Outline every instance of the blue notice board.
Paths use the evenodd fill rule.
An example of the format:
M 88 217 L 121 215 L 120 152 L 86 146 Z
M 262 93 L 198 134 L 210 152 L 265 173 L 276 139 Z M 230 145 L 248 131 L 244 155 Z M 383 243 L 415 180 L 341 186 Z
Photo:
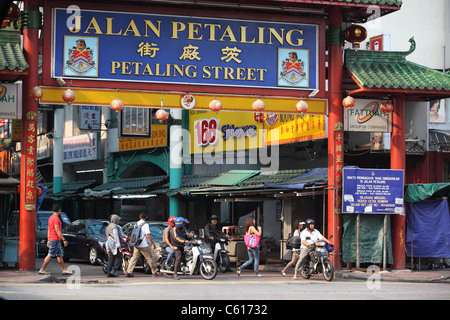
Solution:
M 404 194 L 404 170 L 395 170 L 365 169 L 343 168 L 343 207 L 342 212 L 347 213 L 384 214 L 404 214 L 403 202 Z

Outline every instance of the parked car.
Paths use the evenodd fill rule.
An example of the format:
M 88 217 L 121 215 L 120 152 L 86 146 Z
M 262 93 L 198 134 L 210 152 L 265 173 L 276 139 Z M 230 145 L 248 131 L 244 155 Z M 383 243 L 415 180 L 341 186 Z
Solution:
M 156 250 L 153 250 L 154 256 L 156 255 L 156 259 L 155 263 L 159 264 L 157 263 L 160 257 L 160 253 L 163 234 L 163 230 L 168 226 L 168 222 L 146 222 L 149 226 L 150 231 L 150 235 L 156 246 Z M 137 222 L 129 222 L 123 226 L 122 230 L 124 234 L 129 238 L 134 227 Z M 143 266 L 145 273 L 151 273 L 151 268 L 145 260 L 142 255 L 141 256 L 136 265 L 137 266 Z M 152 248 L 151 242 L 150 244 L 147 239 L 146 239 L 150 247 Z M 134 247 L 131 247 L 131 253 Z
M 48 226 L 48 222 L 49 218 L 53 213 L 53 211 L 40 210 L 36 214 L 36 241 L 38 244 L 38 253 L 39 255 L 43 254 L 46 255 L 48 251 L 47 242 Z M 8 228 L 7 233 L 8 237 L 14 237 L 18 236 L 17 232 L 19 224 L 19 211 L 13 211 L 10 215 L 8 221 Z M 65 212 L 61 212 L 60 216 L 62 232 L 66 231 L 71 222 L 69 218 Z
M 65 232 L 62 233 L 68 243 L 68 247 L 64 247 L 64 261 L 74 258 L 88 261 L 92 264 L 97 264 L 97 258 L 103 258 L 103 251 L 102 246 L 106 241 L 106 229 L 109 223 L 107 220 L 85 219 L 81 219 L 72 222 Z

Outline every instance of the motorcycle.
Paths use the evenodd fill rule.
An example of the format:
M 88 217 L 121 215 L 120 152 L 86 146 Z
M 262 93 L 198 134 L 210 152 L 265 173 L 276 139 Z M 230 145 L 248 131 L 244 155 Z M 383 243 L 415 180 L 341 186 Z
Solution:
M 206 280 L 211 280 L 215 278 L 217 274 L 217 266 L 212 255 L 210 246 L 198 239 L 194 239 L 184 246 L 184 261 L 178 273 L 180 275 L 191 275 L 200 273 L 201 276 Z M 169 266 L 167 263 L 167 253 L 164 251 L 162 256 L 160 272 L 167 277 L 173 276 L 174 272 L 174 258 Z
M 230 260 L 226 246 L 228 243 L 228 239 L 225 237 L 219 237 L 221 238 L 217 238 L 214 247 L 214 260 L 218 266 L 220 271 L 223 273 L 230 269 Z
M 130 261 L 132 255 L 129 249 L 128 243 L 129 239 L 125 237 L 123 237 L 121 243 L 122 247 L 118 250 L 120 250 L 122 255 L 122 270 L 124 274 L 126 273 L 129 265 L 129 261 Z M 101 258 L 97 258 L 97 262 L 101 265 L 102 269 L 105 274 L 107 273 L 107 264 L 108 254 L 107 252 L 105 243 L 102 243 L 101 248 L 102 246 L 103 252 L 102 256 Z
M 328 245 L 326 241 L 320 240 L 310 246 L 310 251 L 304 264 L 300 272 L 304 279 L 309 279 L 311 275 L 316 274 L 322 273 L 325 279 L 329 282 L 333 280 L 334 276 L 334 267 L 329 258 L 329 253 L 334 250 L 334 246 Z M 330 240 L 332 237 L 330 235 Z

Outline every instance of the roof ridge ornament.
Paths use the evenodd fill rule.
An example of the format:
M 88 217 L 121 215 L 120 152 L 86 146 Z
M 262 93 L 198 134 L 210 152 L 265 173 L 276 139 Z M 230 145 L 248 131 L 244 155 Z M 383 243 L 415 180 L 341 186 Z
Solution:
M 416 43 L 414 39 L 414 36 L 410 38 L 409 41 L 411 44 L 410 49 L 406 52 L 405 56 L 407 56 L 414 52 L 416 48 Z

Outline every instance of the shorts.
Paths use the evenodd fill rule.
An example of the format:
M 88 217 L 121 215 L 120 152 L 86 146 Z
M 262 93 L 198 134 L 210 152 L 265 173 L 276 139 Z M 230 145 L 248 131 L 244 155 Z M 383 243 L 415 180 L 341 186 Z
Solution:
M 59 256 L 63 256 L 63 253 L 60 240 L 51 240 L 49 245 L 49 249 L 48 254 L 49 255 L 52 257 Z

